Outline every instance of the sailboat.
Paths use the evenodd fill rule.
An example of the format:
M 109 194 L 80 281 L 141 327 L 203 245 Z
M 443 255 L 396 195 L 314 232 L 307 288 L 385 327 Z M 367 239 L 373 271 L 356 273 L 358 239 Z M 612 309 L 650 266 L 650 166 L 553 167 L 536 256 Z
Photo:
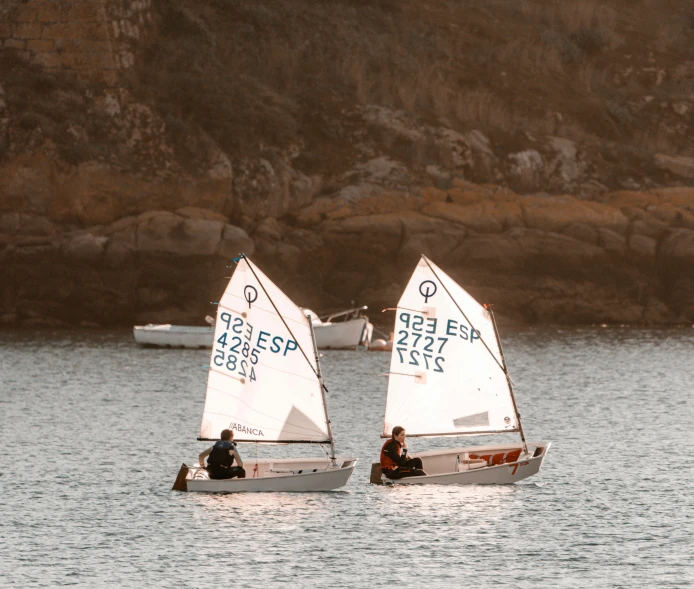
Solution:
M 549 442 L 526 442 L 492 309 L 481 305 L 452 279 L 426 257 L 422 256 L 398 304 L 396 311 L 394 345 L 391 358 L 384 424 L 381 438 L 390 438 L 394 426 L 403 426 L 408 437 L 468 436 L 519 432 L 520 443 L 460 447 L 416 453 L 421 458 L 426 476 L 408 477 L 390 481 L 382 473 L 379 463 L 372 463 L 371 482 L 377 484 L 511 484 L 534 475 L 539 471 L 550 446 Z
M 324 458 L 254 459 L 243 455 L 246 479 L 211 480 L 202 465 L 182 465 L 173 488 L 182 491 L 223 493 L 272 491 L 287 492 L 327 491 L 345 486 L 354 469 L 357 459 L 337 456 L 325 396 L 327 390 L 323 380 L 311 322 L 293 302 L 245 256 L 233 260 L 237 265 L 218 307 L 208 378 L 206 397 L 198 441 L 217 441 L 223 429 L 234 430 L 234 443 L 321 444 L 330 447 Z

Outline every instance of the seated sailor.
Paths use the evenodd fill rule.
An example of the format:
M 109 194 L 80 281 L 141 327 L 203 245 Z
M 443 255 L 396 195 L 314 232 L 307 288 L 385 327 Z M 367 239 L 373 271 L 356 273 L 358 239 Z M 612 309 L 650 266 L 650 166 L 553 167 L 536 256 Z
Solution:
M 242 460 L 233 441 L 233 430 L 226 429 L 221 432 L 220 439 L 214 445 L 200 453 L 199 458 L 199 465 L 204 466 L 204 458 L 207 457 L 207 470 L 211 479 L 218 479 L 245 478 L 246 474 L 244 469 Z M 235 459 L 239 466 L 233 466 Z
M 388 478 L 393 480 L 407 477 L 418 476 L 426 476 L 426 472 L 422 470 L 422 462 L 421 458 L 407 458 L 407 452 L 406 433 L 404 428 L 400 426 L 395 426 L 392 431 L 392 435 L 390 439 L 386 441 L 382 448 L 380 456 L 380 463 L 383 474 Z

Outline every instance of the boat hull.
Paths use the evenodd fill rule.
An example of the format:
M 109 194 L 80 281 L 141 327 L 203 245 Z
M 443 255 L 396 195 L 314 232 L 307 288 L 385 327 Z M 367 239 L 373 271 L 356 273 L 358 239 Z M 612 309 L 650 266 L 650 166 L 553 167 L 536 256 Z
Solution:
M 369 351 L 377 351 L 392 352 L 393 346 L 393 339 L 387 341 L 382 339 L 377 339 L 372 341 L 369 347 Z
M 246 479 L 213 480 L 208 478 L 205 470 L 198 467 L 182 466 L 181 471 L 186 470 L 184 484 L 177 487 L 179 479 L 173 489 L 191 492 L 215 493 L 264 492 L 316 492 L 329 491 L 340 488 L 346 485 L 354 469 L 357 460 L 353 458 L 336 457 L 337 467 L 332 467 L 327 459 L 308 459 L 298 460 L 294 459 L 245 461 Z
M 476 446 L 418 453 L 415 455 L 422 459 L 424 472 L 428 472 L 427 476 L 414 477 L 392 480 L 380 475 L 380 466 L 377 462 L 372 465 L 372 483 L 379 484 L 410 485 L 426 485 L 430 484 L 449 485 L 494 484 L 512 484 L 535 475 L 539 472 L 550 445 L 548 441 L 528 444 L 529 453 L 511 461 L 492 465 L 495 457 L 519 450 L 519 446 Z M 459 456 L 489 456 L 489 459 L 463 459 L 461 468 L 456 464 Z M 378 470 L 379 476 L 374 475 L 374 469 Z
M 316 342 L 316 346 L 320 349 L 355 349 L 361 344 L 368 345 L 371 340 L 373 330 L 373 326 L 364 316 L 348 321 L 318 325 L 313 326 Z
M 214 327 L 203 326 L 199 327 L 195 326 L 181 326 L 166 324 L 150 324 L 145 326 L 134 326 L 133 331 L 136 343 L 143 346 L 181 348 L 211 348 L 213 343 L 214 335 Z

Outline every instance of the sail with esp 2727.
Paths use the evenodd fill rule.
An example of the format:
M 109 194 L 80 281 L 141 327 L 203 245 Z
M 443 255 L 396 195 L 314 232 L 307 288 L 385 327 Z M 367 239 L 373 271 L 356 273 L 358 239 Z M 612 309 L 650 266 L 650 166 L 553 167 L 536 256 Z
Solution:
M 405 424 L 408 436 L 468 435 L 520 431 L 511 390 L 504 366 L 500 345 L 491 314 L 452 279 L 423 255 L 400 300 L 396 311 L 395 332 L 389 377 L 383 436 L 389 436 L 394 426 Z
M 235 441 L 268 442 L 330 443 L 331 439 L 319 370 L 314 354 L 313 336 L 308 318 L 276 285 L 245 257 L 239 260 L 218 307 L 205 403 L 200 432 L 200 439 L 217 439 L 223 429 L 235 430 Z

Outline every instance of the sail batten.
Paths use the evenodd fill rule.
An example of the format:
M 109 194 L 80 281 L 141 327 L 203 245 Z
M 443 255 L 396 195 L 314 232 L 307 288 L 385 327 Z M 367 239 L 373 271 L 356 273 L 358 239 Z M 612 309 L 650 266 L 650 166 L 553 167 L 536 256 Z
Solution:
M 241 257 L 218 306 L 205 402 L 199 439 L 217 440 L 223 428 L 235 430 L 235 440 L 276 443 L 330 443 L 330 437 L 316 360 L 304 353 L 312 348 L 312 327 L 303 313 L 280 289 L 246 258 Z
M 422 437 L 483 434 L 518 431 L 518 422 L 496 332 L 489 312 L 437 266 L 422 256 L 397 306 L 383 435 L 388 435 L 395 425 L 404 426 L 409 436 Z

